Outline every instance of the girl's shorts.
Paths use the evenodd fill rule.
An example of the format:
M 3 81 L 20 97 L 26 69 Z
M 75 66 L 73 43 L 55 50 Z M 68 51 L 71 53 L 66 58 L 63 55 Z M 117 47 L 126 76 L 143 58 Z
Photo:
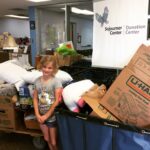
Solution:
M 56 121 L 52 122 L 45 121 L 45 123 L 43 123 L 49 127 L 56 127 L 57 125 Z

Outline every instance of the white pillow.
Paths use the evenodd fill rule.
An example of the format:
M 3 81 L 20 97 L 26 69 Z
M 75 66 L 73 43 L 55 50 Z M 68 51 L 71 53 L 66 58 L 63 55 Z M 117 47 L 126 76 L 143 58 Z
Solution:
M 22 86 L 25 82 L 22 80 L 22 76 L 27 73 L 27 71 L 21 67 L 18 66 L 10 62 L 5 63 L 4 61 L 4 63 L 0 63 L 0 80 L 3 80 L 8 83 L 15 84 L 16 84 L 16 85 L 17 91 L 21 85 Z
M 75 82 L 68 85 L 64 88 L 62 94 L 64 102 L 68 108 L 69 110 L 73 111 L 77 109 L 78 109 L 78 102 L 81 98 L 81 95 L 85 92 L 89 90 L 94 84 L 91 80 L 80 80 L 82 81 Z
M 2 63 L 12 63 L 16 62 L 16 59 L 11 59 L 13 60 L 8 60 Z
M 59 69 L 55 76 L 59 79 L 60 79 L 61 83 L 63 84 L 67 82 L 71 82 L 73 79 L 70 74 L 64 71 L 60 70 Z
M 10 62 L 23 68 L 25 68 L 22 66 L 24 66 L 22 62 L 21 63 L 18 59 L 14 59 L 10 61 Z
M 34 70 L 30 72 L 28 70 L 28 73 L 24 74 L 22 77 L 25 82 L 33 84 L 36 80 L 38 78 L 41 76 L 42 76 L 42 72 L 37 70 Z M 63 84 L 67 82 L 69 82 L 73 80 L 70 74 L 64 71 L 60 70 L 59 69 L 55 76 L 60 80 L 62 84 Z
M 29 70 L 27 73 L 22 76 L 22 79 L 27 83 L 34 84 L 34 83 L 38 77 L 39 78 L 41 75 L 42 77 L 42 72 L 38 70 L 33 70 L 30 72 Z
M 16 86 L 17 91 L 19 91 L 19 88 L 25 84 L 25 81 L 23 80 L 21 80 L 15 83 L 15 88 Z
M 0 66 L 0 79 L 5 81 L 9 83 L 15 83 L 21 80 L 22 80 L 23 73 L 24 74 L 28 73 L 27 72 L 26 70 L 16 65 L 9 62 L 5 63 L 1 63 Z
M 20 60 L 15 58 L 15 59 L 10 60 L 3 62 L 6 63 L 11 63 L 21 67 L 27 70 L 30 66 L 31 67 L 32 66 L 28 63 L 24 64 L 26 63 L 24 63 Z

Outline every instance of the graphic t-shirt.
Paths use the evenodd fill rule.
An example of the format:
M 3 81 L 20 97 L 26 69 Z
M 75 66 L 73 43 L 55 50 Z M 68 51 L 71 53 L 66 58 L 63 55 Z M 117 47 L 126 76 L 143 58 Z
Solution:
M 39 111 L 41 115 L 45 114 L 50 108 L 53 103 L 54 103 L 55 99 L 55 89 L 63 87 L 62 86 L 62 85 L 59 79 L 54 77 L 55 78 L 50 79 L 45 83 L 44 84 L 41 82 L 41 78 L 38 78 L 35 82 L 35 88 L 36 88 L 38 92 L 38 96 L 39 104 L 38 102 L 39 107 Z M 52 117 L 48 118 L 48 120 L 46 121 L 52 122 L 56 120 L 54 114 Z

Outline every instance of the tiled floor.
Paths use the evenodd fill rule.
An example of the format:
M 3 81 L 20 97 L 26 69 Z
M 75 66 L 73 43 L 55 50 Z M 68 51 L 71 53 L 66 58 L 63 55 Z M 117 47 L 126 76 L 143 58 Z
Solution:
M 0 133 L 0 150 L 37 150 L 33 144 L 33 137 L 32 137 L 29 135 L 20 134 L 12 133 Z M 46 147 L 45 150 L 48 150 Z

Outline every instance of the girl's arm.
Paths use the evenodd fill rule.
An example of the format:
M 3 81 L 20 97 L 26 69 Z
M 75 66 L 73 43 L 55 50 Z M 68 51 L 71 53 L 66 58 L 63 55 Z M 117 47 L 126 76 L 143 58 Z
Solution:
M 38 93 L 36 89 L 34 90 L 33 99 L 34 111 L 38 121 L 40 122 L 40 116 L 38 106 Z
M 47 120 L 49 117 L 53 115 L 55 109 L 59 104 L 61 99 L 62 93 L 62 88 L 57 88 L 55 91 L 55 101 L 52 105 L 49 110 L 46 114 L 42 116 L 44 120 L 43 121 Z

